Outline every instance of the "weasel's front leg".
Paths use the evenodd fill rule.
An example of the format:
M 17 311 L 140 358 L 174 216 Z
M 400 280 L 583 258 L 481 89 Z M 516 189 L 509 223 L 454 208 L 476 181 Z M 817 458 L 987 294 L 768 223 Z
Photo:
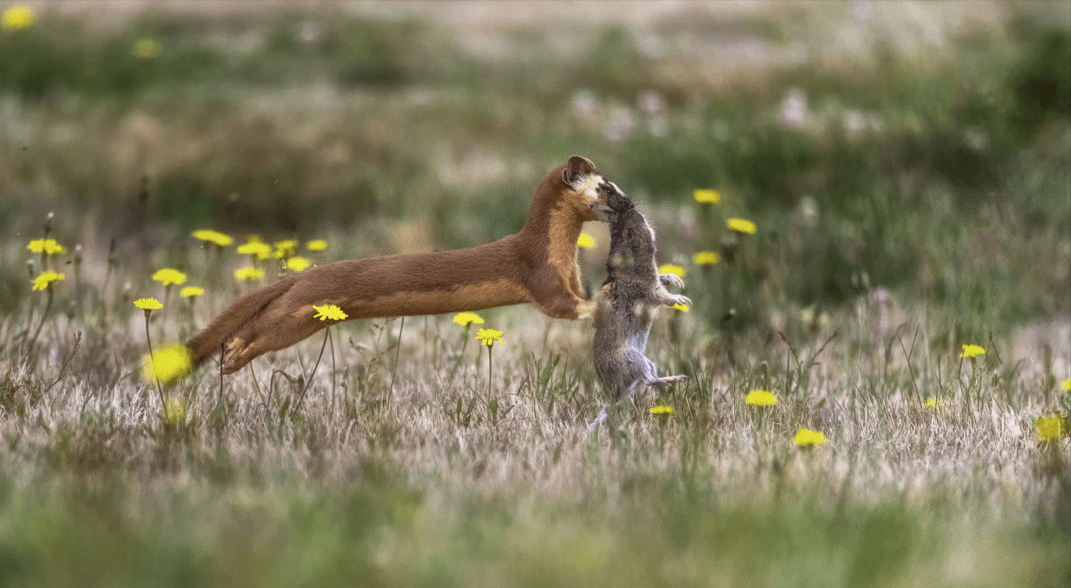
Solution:
M 577 317 L 579 319 L 594 319 L 598 304 L 595 300 L 582 300 L 576 305 Z
M 560 293 L 549 299 L 539 300 L 533 300 L 533 304 L 543 313 L 554 318 L 574 320 L 580 318 L 591 319 L 597 307 L 596 300 L 590 300 L 564 293 Z

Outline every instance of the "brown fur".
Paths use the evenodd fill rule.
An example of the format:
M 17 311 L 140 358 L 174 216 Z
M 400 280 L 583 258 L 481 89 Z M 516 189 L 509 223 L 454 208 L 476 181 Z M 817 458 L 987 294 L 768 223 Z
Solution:
M 612 219 L 603 191 L 596 189 L 602 182 L 590 160 L 576 156 L 550 173 L 537 189 L 523 230 L 488 244 L 458 250 L 338 262 L 313 268 L 241 297 L 188 343 L 197 366 L 223 348 L 223 372 L 233 373 L 263 353 L 296 344 L 327 325 L 314 317 L 313 305 L 335 304 L 348 314 L 349 319 L 451 313 L 529 302 L 551 317 L 573 319 L 589 315 L 594 305 L 583 296 L 579 275 L 576 242 L 584 221 Z

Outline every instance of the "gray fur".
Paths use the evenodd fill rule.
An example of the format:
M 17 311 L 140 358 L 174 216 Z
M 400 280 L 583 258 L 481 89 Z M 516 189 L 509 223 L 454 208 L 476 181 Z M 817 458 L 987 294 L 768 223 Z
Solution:
M 683 375 L 659 377 L 655 363 L 645 356 L 645 349 L 655 310 L 660 306 L 691 303 L 687 296 L 671 294 L 665 287 L 668 283 L 680 287 L 684 282 L 675 274 L 659 274 L 655 259 L 654 233 L 641 213 L 629 202 L 615 203 L 608 198 L 608 202 L 620 215 L 612 225 L 610 251 L 607 264 L 609 274 L 599 295 L 595 315 L 595 333 L 593 351 L 596 372 L 612 402 L 628 397 L 643 385 L 668 385 L 688 378 Z M 606 408 L 589 428 L 594 427 L 606 417 Z

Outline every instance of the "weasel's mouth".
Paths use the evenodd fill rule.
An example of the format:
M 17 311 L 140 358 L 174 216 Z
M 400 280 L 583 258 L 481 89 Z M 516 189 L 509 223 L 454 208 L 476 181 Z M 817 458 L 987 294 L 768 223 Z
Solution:
M 591 209 L 596 216 L 596 220 L 609 223 L 616 223 L 619 217 L 619 213 L 605 203 L 601 202 L 596 202 L 591 205 Z
M 592 206 L 593 211 L 599 219 L 605 222 L 615 223 L 621 214 L 634 207 L 632 200 L 622 192 L 617 187 L 613 182 L 603 181 L 597 188 L 598 199 Z

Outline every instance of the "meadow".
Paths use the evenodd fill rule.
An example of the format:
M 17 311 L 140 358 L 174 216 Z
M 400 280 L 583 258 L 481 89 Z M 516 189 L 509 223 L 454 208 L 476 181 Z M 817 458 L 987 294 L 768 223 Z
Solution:
M 620 586 L 1068 586 L 1071 576 L 1071 2 L 559 3 L 33 3 L 31 9 L 0 5 L 0 586 Z M 659 261 L 682 273 L 693 308 L 660 311 L 647 350 L 663 374 L 688 374 L 688 382 L 621 402 L 593 435 L 585 430 L 605 402 L 591 362 L 591 324 L 549 319 L 528 305 L 480 311 L 478 325 L 451 315 L 340 322 L 294 347 L 263 356 L 237 374 L 221 377 L 217 361 L 173 382 L 160 382 L 143 368 L 147 353 L 186 340 L 239 295 L 307 264 L 477 245 L 517 231 L 541 177 L 575 153 L 584 155 L 637 202 L 658 232 Z M 608 229 L 592 222 L 579 259 L 588 288 L 605 277 Z M 475 339 L 481 327 L 502 332 L 490 348 Z

